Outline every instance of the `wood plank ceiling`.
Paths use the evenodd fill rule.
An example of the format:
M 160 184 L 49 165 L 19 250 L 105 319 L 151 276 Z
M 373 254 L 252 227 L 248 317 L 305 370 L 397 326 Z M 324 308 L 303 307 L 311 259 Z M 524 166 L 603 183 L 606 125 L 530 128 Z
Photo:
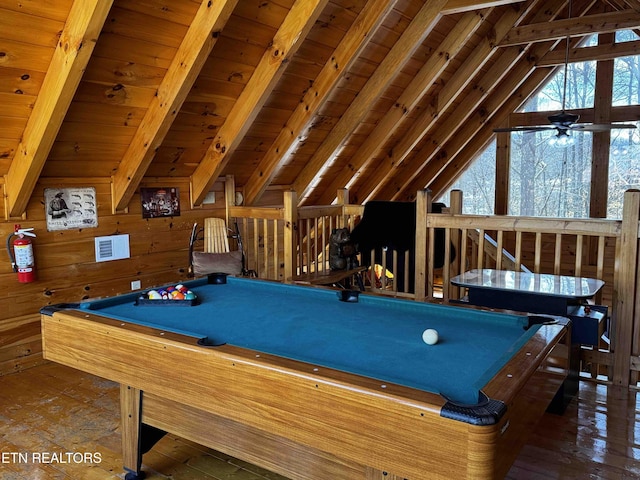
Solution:
M 464 169 L 473 155 L 491 140 L 494 131 L 563 62 L 563 38 L 640 27 L 640 4 L 637 0 L 573 1 L 572 18 L 567 20 L 567 1 L 453 0 L 67 0 L 30 1 L 0 0 L 0 167 L 5 189 L 5 217 L 21 216 L 39 178 L 110 178 L 115 212 L 126 208 L 143 178 L 190 178 L 192 205 L 200 205 L 214 181 L 221 175 L 233 174 L 248 204 L 260 204 L 267 189 L 296 189 L 303 205 L 332 203 L 338 188 L 349 187 L 354 203 L 375 199 L 410 200 L 417 190 L 428 186 L 438 195 Z M 638 42 L 591 50 L 592 59 L 637 54 Z

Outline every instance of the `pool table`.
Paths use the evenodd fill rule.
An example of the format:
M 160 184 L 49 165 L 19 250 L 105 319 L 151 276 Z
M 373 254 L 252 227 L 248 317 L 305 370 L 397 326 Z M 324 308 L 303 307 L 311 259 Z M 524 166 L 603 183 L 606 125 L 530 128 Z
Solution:
M 120 383 L 124 467 L 128 478 L 143 478 L 142 454 L 166 431 L 295 479 L 372 479 L 502 478 L 567 374 L 570 324 L 559 317 L 532 317 L 481 310 L 477 308 L 424 303 L 335 290 L 232 277 L 222 281 L 219 276 L 190 281 L 184 284 L 196 294 L 197 301 L 171 304 L 140 302 L 138 293 L 44 308 L 41 315 L 44 357 Z M 422 341 L 422 332 L 429 327 L 439 331 L 439 341 L 433 346 Z

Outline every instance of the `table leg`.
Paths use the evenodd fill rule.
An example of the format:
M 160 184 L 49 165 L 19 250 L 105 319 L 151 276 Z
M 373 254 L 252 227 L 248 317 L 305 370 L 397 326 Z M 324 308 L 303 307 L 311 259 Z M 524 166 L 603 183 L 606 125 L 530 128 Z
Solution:
M 121 384 L 120 393 L 123 461 L 124 468 L 127 472 L 125 476 L 125 480 L 142 480 L 146 475 L 141 471 L 142 459 L 143 454 L 147 453 L 166 433 L 164 430 L 142 423 L 142 413 L 143 391 Z
M 120 390 L 121 421 L 122 437 L 122 451 L 124 468 L 127 472 L 125 479 L 128 480 L 140 479 L 144 478 L 144 474 L 141 470 L 142 454 L 140 447 L 141 425 L 141 413 L 142 391 L 125 385 L 121 385 Z

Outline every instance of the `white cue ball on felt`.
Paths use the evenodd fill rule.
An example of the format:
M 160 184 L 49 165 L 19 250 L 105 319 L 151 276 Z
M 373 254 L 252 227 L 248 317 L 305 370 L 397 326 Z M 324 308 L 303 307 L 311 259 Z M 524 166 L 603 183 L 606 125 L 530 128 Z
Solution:
M 427 329 L 422 333 L 422 338 L 425 343 L 429 345 L 433 345 L 437 343 L 438 341 L 438 332 L 434 329 Z

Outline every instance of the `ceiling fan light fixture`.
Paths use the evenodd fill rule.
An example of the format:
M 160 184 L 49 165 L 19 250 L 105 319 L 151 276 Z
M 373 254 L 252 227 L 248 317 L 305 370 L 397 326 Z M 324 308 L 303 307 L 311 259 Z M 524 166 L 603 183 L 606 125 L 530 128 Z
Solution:
M 549 139 L 549 145 L 556 146 L 562 148 L 570 146 L 575 144 L 575 138 L 569 134 L 568 130 L 558 130 L 557 134 Z

